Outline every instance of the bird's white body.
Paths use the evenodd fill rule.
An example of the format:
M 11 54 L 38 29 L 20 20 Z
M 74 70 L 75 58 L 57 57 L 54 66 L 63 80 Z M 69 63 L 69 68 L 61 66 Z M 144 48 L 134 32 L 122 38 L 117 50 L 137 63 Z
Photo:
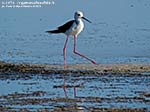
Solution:
M 84 17 L 82 12 L 80 11 L 76 11 L 74 15 L 74 20 L 69 21 L 63 25 L 58 27 L 56 30 L 51 30 L 46 32 L 51 33 L 63 33 L 67 35 L 67 37 L 71 35 L 77 37 L 79 33 L 83 30 L 84 26 L 83 19 L 84 19 L 89 22 L 91 23 L 91 21 L 90 21 Z
M 71 27 L 71 28 L 66 31 L 65 33 L 68 37 L 69 35 L 76 36 L 77 37 L 79 33 L 83 30 L 84 26 L 84 24 L 82 20 L 83 19 L 77 19 L 79 20 L 75 20 L 75 21 Z

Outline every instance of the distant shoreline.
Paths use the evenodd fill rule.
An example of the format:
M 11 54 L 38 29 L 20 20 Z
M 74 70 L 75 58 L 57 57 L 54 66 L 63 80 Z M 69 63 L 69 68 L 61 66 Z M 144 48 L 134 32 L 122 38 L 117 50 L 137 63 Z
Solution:
M 70 74 L 78 74 L 82 75 L 93 74 L 103 75 L 104 74 L 123 74 L 134 75 L 143 74 L 150 75 L 150 64 L 101 64 L 97 65 L 89 64 L 74 64 L 68 65 L 66 70 L 63 69 L 63 65 L 44 64 L 38 64 L 20 63 L 9 63 L 0 61 L 0 72 L 13 72 L 26 73 L 43 74 L 65 74 L 63 73 Z

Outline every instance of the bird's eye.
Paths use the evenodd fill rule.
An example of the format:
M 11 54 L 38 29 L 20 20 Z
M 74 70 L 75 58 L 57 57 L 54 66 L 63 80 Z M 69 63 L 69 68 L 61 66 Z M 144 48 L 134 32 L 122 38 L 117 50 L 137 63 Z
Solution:
M 76 15 L 80 16 L 80 14 L 78 14 Z

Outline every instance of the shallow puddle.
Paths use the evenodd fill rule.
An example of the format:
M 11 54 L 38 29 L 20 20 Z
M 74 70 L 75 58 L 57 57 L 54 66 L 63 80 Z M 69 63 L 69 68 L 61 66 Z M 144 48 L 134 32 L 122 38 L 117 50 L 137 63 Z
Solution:
M 146 110 L 150 108 L 150 75 L 132 76 L 127 74 L 125 75 L 114 75 L 110 74 L 100 75 L 77 75 L 79 74 L 67 75 L 65 76 L 66 80 L 66 92 L 68 97 L 65 97 L 63 79 L 64 74 L 29 74 L 7 73 L 0 73 L 0 101 L 1 109 L 21 111 L 20 110 L 36 111 L 37 110 L 46 111 L 45 109 L 51 111 L 68 110 L 91 111 L 95 109 L 110 109 L 119 108 L 142 109 Z M 76 97 L 74 97 L 74 89 L 76 89 Z

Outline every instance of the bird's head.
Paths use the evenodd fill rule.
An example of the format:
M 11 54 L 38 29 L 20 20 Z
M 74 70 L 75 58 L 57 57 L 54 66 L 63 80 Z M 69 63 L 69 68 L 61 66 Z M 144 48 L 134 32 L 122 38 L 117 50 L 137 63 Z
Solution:
M 74 15 L 75 20 L 82 19 L 83 19 L 89 22 L 90 23 L 92 22 L 83 16 L 83 12 L 79 11 L 76 11 Z

